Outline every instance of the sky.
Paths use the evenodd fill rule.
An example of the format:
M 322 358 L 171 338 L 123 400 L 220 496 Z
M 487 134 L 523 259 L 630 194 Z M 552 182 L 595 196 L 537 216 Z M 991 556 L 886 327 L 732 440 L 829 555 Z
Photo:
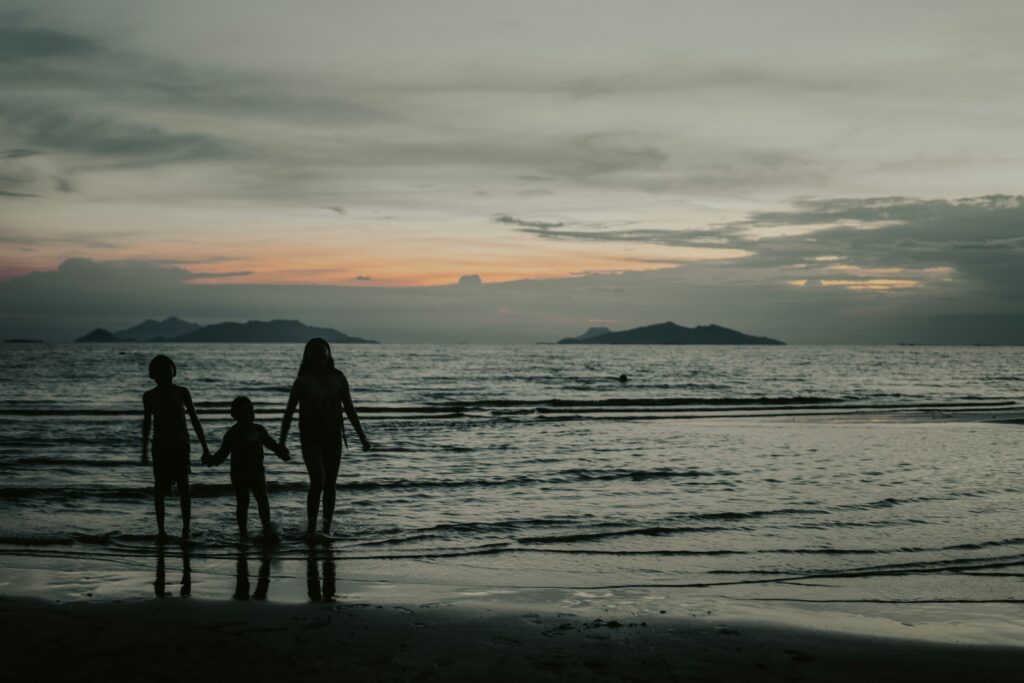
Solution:
M 172 314 L 198 322 L 291 317 L 386 342 L 531 342 L 578 334 L 591 325 L 625 328 L 669 320 L 685 325 L 716 323 L 794 343 L 1024 343 L 1024 191 L 1024 90 L 1018 88 L 1024 55 L 1019 33 L 1024 7 L 1017 2 L 857 2 L 493 1 L 265 2 L 0 0 L 0 335 L 69 340 L 98 325 L 114 329 Z

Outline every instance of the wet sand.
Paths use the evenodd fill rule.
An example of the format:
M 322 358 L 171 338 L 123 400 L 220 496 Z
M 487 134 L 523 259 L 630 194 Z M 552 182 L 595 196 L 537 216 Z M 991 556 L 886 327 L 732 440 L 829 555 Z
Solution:
M 7 680 L 260 680 L 484 681 L 580 680 L 597 681 L 691 680 L 696 681 L 851 681 L 874 680 L 927 681 L 1019 681 L 1024 670 L 1024 647 L 970 645 L 840 633 L 823 628 L 807 628 L 703 616 L 693 617 L 567 612 L 515 604 L 469 607 L 434 603 L 405 605 L 334 603 L 287 604 L 171 598 L 129 601 L 60 603 L 30 598 L 1 598 L 0 632 Z

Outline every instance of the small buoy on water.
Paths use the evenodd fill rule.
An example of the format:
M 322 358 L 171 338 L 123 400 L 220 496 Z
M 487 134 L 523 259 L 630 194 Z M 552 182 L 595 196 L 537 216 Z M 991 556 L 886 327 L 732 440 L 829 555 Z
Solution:
M 628 380 L 628 376 L 625 374 L 621 374 L 618 378 L 619 382 L 624 384 L 629 381 Z

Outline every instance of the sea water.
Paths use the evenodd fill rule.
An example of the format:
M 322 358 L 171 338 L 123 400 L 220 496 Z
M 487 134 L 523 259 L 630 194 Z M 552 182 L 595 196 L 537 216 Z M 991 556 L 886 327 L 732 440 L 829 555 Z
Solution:
M 350 425 L 340 474 L 332 543 L 310 548 L 303 539 L 307 482 L 296 433 L 288 440 L 294 456 L 288 464 L 267 453 L 270 504 L 283 540 L 258 552 L 277 567 L 315 555 L 340 575 L 365 581 L 418 582 L 464 586 L 693 587 L 738 597 L 851 600 L 1014 602 L 1024 597 L 1024 426 L 1014 423 L 1024 411 L 1024 349 L 1008 347 L 836 347 L 338 345 L 333 349 L 374 449 L 363 453 Z M 156 543 L 151 469 L 140 463 L 142 393 L 152 386 L 146 367 L 154 353 L 168 353 L 179 367 L 176 382 L 190 389 L 212 450 L 230 425 L 229 402 L 238 394 L 252 398 L 260 421 L 275 438 L 303 346 L 123 344 L 7 344 L 0 347 L 0 578 L 5 593 L 19 590 L 13 568 L 67 557 L 100 564 L 110 572 L 187 558 L 194 570 L 223 568 L 240 556 L 228 466 L 202 467 L 198 443 L 192 445 L 193 544 L 184 549 Z M 168 499 L 168 530 L 177 529 L 177 500 Z M 249 526 L 259 532 L 254 505 Z

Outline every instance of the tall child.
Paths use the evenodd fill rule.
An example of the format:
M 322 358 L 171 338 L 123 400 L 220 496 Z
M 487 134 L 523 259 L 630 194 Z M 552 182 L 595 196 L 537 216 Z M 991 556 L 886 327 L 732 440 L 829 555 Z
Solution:
M 152 427 L 152 463 L 155 486 L 155 506 L 159 539 L 166 538 L 164 521 L 165 515 L 165 496 L 171 494 L 171 485 L 176 483 L 180 500 L 182 523 L 182 541 L 188 540 L 190 536 L 190 523 L 191 501 L 189 487 L 189 469 L 190 441 L 184 417 L 187 411 L 194 431 L 203 449 L 204 457 L 209 457 L 210 452 L 189 391 L 173 383 L 177 367 L 167 355 L 154 356 L 149 365 L 149 376 L 158 385 L 143 394 L 144 416 L 142 434 L 142 459 L 144 463 L 149 461 L 150 432 Z

